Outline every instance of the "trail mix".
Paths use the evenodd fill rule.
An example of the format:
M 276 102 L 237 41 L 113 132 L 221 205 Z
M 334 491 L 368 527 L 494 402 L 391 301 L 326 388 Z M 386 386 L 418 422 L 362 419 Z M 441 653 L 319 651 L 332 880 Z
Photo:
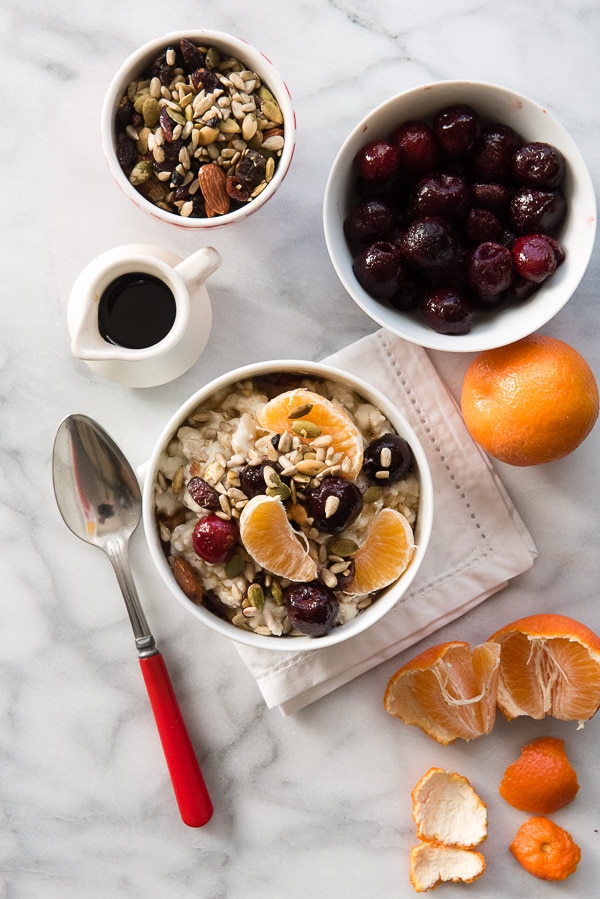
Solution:
M 373 602 L 387 581 L 380 576 L 394 554 L 393 544 L 375 535 L 376 529 L 403 521 L 408 535 L 407 564 L 410 559 L 419 497 L 419 482 L 410 447 L 375 406 L 349 388 L 329 380 L 282 376 L 243 381 L 220 391 L 192 413 L 171 440 L 159 462 L 155 486 L 155 508 L 161 541 L 177 582 L 187 597 L 243 629 L 269 636 L 306 634 L 319 637 L 356 616 Z M 265 422 L 265 410 L 284 398 L 296 403 L 287 419 L 289 426 Z M 363 570 L 359 593 L 359 556 L 372 535 L 375 555 L 370 561 L 375 581 Z M 387 584 L 399 577 L 400 568 L 389 573 Z M 313 397 L 316 405 L 297 404 L 307 396 Z M 317 406 L 321 414 L 321 428 L 315 424 Z M 335 424 L 329 431 L 324 420 L 328 415 Z M 387 557 L 379 560 L 380 547 Z M 340 421 L 349 425 L 336 430 Z
M 210 217 L 222 215 L 251 201 L 263 191 L 274 175 L 285 141 L 282 111 L 274 96 L 256 73 L 248 70 L 237 58 L 223 56 L 217 48 L 199 46 L 183 38 L 177 47 L 168 47 L 139 79 L 130 82 L 116 112 L 116 152 L 119 163 L 132 184 L 142 196 L 160 208 L 183 217 Z

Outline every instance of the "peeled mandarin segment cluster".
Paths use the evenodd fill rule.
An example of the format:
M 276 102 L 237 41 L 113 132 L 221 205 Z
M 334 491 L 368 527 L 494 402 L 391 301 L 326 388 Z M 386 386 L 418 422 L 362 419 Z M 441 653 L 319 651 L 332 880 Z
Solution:
M 521 715 L 539 719 L 549 715 L 562 720 L 589 720 L 600 707 L 600 638 L 585 625 L 566 616 L 551 614 L 541 614 L 520 619 L 502 628 L 488 639 L 501 645 L 501 657 L 497 702 L 503 713 L 509 720 Z
M 384 588 L 396 580 L 407 569 L 415 550 L 414 536 L 410 524 L 403 514 L 391 508 L 383 508 L 374 520 L 365 540 L 352 557 L 354 564 L 354 577 L 347 591 L 354 594 L 370 593 Z
M 575 872 L 581 857 L 581 850 L 568 832 L 546 817 L 538 816 L 531 818 L 522 824 L 510 846 L 510 851 L 524 869 L 534 876 L 547 881 L 562 881 Z
M 526 812 L 546 815 L 554 812 L 573 801 L 579 789 L 577 776 L 566 755 L 563 740 L 551 737 L 542 737 L 524 746 L 519 758 L 506 768 L 499 790 L 502 797 L 515 808 Z
M 500 661 L 500 646 L 495 643 L 484 643 L 471 650 L 468 643 L 457 641 L 436 645 L 422 652 L 402 667 L 389 681 L 384 698 L 384 706 L 387 712 L 409 724 L 418 726 L 434 739 L 445 745 L 459 738 L 469 740 L 491 732 L 495 719 L 497 686 Z
M 308 582 L 314 580 L 317 574 L 317 565 L 300 542 L 287 517 L 286 511 L 280 499 L 260 494 L 250 500 L 243 509 L 240 518 L 240 538 L 247 551 L 258 565 L 274 574 L 293 581 Z
M 363 458 L 363 438 L 356 425 L 345 411 L 324 397 L 305 388 L 298 388 L 278 395 L 268 402 L 259 412 L 257 417 L 261 427 L 279 434 L 289 432 L 299 437 L 304 443 L 309 443 L 317 437 L 331 437 L 331 445 L 335 452 L 343 453 L 342 466 L 343 476 L 350 480 L 356 479 L 361 470 Z M 308 426 L 303 429 L 303 422 Z
M 470 883 L 484 872 L 486 866 L 484 856 L 473 849 L 487 838 L 487 807 L 474 790 L 467 778 L 455 772 L 433 767 L 423 775 L 412 792 L 413 818 L 417 826 L 417 834 L 422 842 L 410 850 L 410 880 L 416 892 L 423 892 L 436 887 L 440 882 L 449 881 Z
M 461 410 L 466 425 L 472 437 L 492 456 L 508 464 L 519 466 L 537 465 L 562 458 L 576 449 L 590 433 L 598 417 L 599 409 L 598 387 L 593 373 L 586 361 L 576 350 L 563 342 L 544 335 L 532 335 L 509 345 L 483 352 L 473 360 L 466 372 L 461 392 Z

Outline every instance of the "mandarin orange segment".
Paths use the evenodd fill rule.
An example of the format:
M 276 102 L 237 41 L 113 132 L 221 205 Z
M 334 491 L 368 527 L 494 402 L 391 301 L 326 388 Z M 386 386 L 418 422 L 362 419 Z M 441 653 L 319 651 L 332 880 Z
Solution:
M 546 815 L 554 812 L 573 801 L 579 789 L 577 776 L 566 755 L 563 740 L 552 737 L 542 737 L 524 746 L 518 759 L 506 768 L 499 790 L 501 796 L 513 807 L 526 812 Z
M 397 671 L 388 682 L 384 697 L 384 707 L 388 713 L 411 725 L 417 726 L 434 739 L 445 745 L 459 738 L 468 740 L 490 733 L 495 720 L 497 687 L 500 662 L 500 646 L 492 642 L 484 643 L 471 649 L 467 642 L 455 641 L 436 645 L 422 652 Z
M 383 508 L 374 519 L 366 538 L 362 544 L 352 557 L 354 564 L 354 577 L 346 591 L 353 594 L 366 594 L 382 589 L 395 581 L 407 568 L 414 554 L 415 548 L 413 531 L 406 517 L 396 510 L 389 508 Z
M 497 642 L 502 648 L 497 703 L 508 720 L 521 715 L 539 719 L 549 715 L 559 719 L 585 721 L 592 717 L 600 707 L 600 638 L 585 625 L 566 616 L 551 614 L 541 614 L 520 619 L 502 628 L 489 638 L 491 642 Z
M 276 575 L 298 582 L 311 582 L 317 575 L 317 565 L 300 542 L 287 517 L 285 509 L 280 499 L 260 494 L 253 498 L 245 505 L 240 516 L 240 540 L 252 558 L 259 566 Z
M 455 772 L 432 766 L 420 779 L 411 793 L 412 803 L 412 815 L 417 827 L 417 836 L 422 840 L 439 842 L 449 846 L 456 846 L 464 848 L 475 848 L 487 838 L 487 809 L 485 804 L 477 794 L 467 778 Z
M 532 335 L 506 346 L 483 352 L 473 360 L 466 371 L 461 394 L 461 408 L 465 423 L 471 435 L 490 455 L 508 464 L 519 466 L 537 465 L 562 458 L 576 449 L 590 433 L 598 417 L 599 409 L 598 387 L 593 372 L 586 361 L 575 349 L 564 342 L 548 336 Z
M 467 849 L 447 846 L 436 842 L 424 842 L 410 849 L 410 881 L 416 892 L 424 892 L 435 888 L 441 882 L 454 882 L 471 883 L 481 876 L 485 871 L 486 863 L 483 855 L 479 852 Z
M 341 464 L 343 477 L 353 481 L 361 471 L 363 456 L 363 438 L 358 428 L 346 411 L 324 397 L 305 388 L 298 388 L 280 394 L 269 401 L 256 415 L 261 427 L 279 434 L 289 432 L 297 436 L 305 443 L 310 443 L 316 438 L 330 437 L 334 452 L 342 454 Z M 303 428 L 303 423 L 308 426 Z
M 581 850 L 568 832 L 546 817 L 536 816 L 523 823 L 510 846 L 510 851 L 524 869 L 537 878 L 549 881 L 562 881 L 575 872 L 581 857 Z

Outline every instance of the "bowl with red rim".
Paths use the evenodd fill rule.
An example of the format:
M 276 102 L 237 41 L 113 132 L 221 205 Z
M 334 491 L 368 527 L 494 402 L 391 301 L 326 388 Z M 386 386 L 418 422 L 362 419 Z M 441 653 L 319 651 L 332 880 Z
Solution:
M 542 106 L 527 97 L 502 86 L 474 81 L 443 81 L 418 86 L 389 99 L 365 116 L 349 133 L 334 159 L 326 186 L 323 207 L 324 234 L 331 262 L 346 292 L 368 316 L 393 333 L 425 347 L 454 352 L 476 352 L 510 343 L 539 329 L 555 316 L 574 294 L 588 266 L 595 239 L 597 208 L 592 181 L 582 154 L 563 126 Z M 517 242 L 546 232 L 545 204 L 564 203 L 564 213 L 547 232 L 555 243 L 554 271 L 535 283 L 521 277 Z M 564 177 L 552 188 L 516 180 L 516 153 L 523 155 L 532 143 L 552 146 L 564 161 Z M 443 316 L 444 293 L 461 292 L 471 310 L 468 333 L 444 333 L 428 324 L 422 308 L 426 305 Z M 425 123 L 436 145 L 429 169 L 415 170 L 398 136 L 410 122 Z M 472 268 L 493 251 L 478 248 L 483 243 L 499 244 L 504 250 L 493 250 L 506 266 L 496 285 L 503 288 L 498 294 L 482 296 L 473 294 Z M 368 181 L 357 166 L 365 147 L 372 143 L 398 143 L 397 168 Z M 392 205 L 396 218 L 392 226 L 389 217 L 381 227 L 366 220 L 364 239 L 357 242 L 355 230 L 347 237 L 348 221 L 361 203 L 374 199 Z M 474 109 L 480 127 L 452 158 L 449 138 L 453 122 L 442 114 L 457 107 Z M 387 259 L 395 260 L 396 251 L 402 258 L 389 280 L 398 277 L 396 285 L 383 285 L 379 298 L 362 286 L 370 282 L 355 272 Z M 500 125 L 519 144 L 504 158 L 504 175 L 498 170 L 488 176 L 484 155 Z M 375 263 L 365 248 L 380 242 L 393 245 L 393 251 L 377 249 Z M 448 252 L 446 265 L 437 265 L 436 246 Z M 496 231 L 487 229 L 487 213 L 494 209 Z M 466 193 L 460 199 L 451 191 L 460 181 Z M 490 191 L 487 185 L 497 179 L 503 191 Z M 432 187 L 441 191 L 430 203 Z M 453 328 L 451 316 L 441 327 Z M 485 228 L 479 212 L 485 207 Z M 423 224 L 423 218 L 443 220 Z
M 244 40 L 227 33 L 202 29 L 166 33 L 137 48 L 123 63 L 110 81 L 101 112 L 101 136 L 103 151 L 110 173 L 125 195 L 143 211 L 162 221 L 189 230 L 210 229 L 238 222 L 264 206 L 281 185 L 289 169 L 295 149 L 295 115 L 288 87 L 269 58 Z
M 362 633 L 396 607 L 414 580 L 427 550 L 433 521 L 433 486 L 427 458 L 418 437 L 402 413 L 378 391 L 362 379 L 325 364 L 301 360 L 274 360 L 247 365 L 222 375 L 197 391 L 173 414 L 160 433 L 150 459 L 143 471 L 143 522 L 146 539 L 158 574 L 176 600 L 196 619 L 224 637 L 257 648 L 286 651 L 323 649 Z M 229 589 L 239 588 L 243 597 L 250 595 L 248 587 L 254 576 L 264 587 L 266 612 L 270 602 L 272 576 L 265 566 L 249 578 L 246 563 L 253 559 L 241 542 L 234 547 L 236 556 L 241 555 L 245 565 L 234 573 L 218 562 L 200 562 L 193 551 L 197 547 L 189 533 L 197 523 L 221 514 L 219 509 L 207 516 L 207 502 L 192 490 L 191 477 L 199 476 L 221 491 L 229 485 L 229 475 L 223 470 L 215 472 L 214 463 L 219 453 L 205 454 L 197 433 L 205 420 L 220 433 L 220 426 L 208 410 L 226 408 L 232 415 L 222 433 L 226 435 L 235 424 L 232 441 L 235 453 L 223 448 L 225 466 L 235 482 L 246 462 L 238 454 L 255 432 L 253 397 L 275 395 L 305 384 L 326 385 L 339 402 L 351 392 L 363 410 L 376 410 L 384 417 L 381 421 L 408 444 L 412 457 L 411 477 L 418 483 L 418 494 L 413 492 L 414 514 L 414 550 L 401 574 L 383 588 L 374 592 L 371 603 L 341 615 L 326 633 L 316 636 L 295 631 L 265 634 L 262 627 L 252 629 L 259 619 L 234 624 L 241 610 L 230 604 Z M 185 579 L 175 577 L 175 555 L 181 554 L 201 577 L 201 596 L 194 578 L 191 591 Z M 281 500 L 291 523 L 296 520 L 293 497 Z M 181 458 L 182 440 L 186 440 L 195 428 L 187 460 Z M 322 567 L 331 563 L 320 557 L 315 583 L 325 583 Z M 340 583 L 340 593 L 331 584 L 341 608 L 346 587 Z M 280 578 L 283 590 L 303 578 Z M 286 599 L 277 599 L 280 615 L 285 616 Z M 227 595 L 224 601 L 218 582 L 227 580 Z M 173 487 L 183 461 L 183 483 Z M 351 479 L 364 491 L 365 483 L 358 474 Z M 282 543 L 287 525 L 278 530 L 277 543 Z M 261 454 L 272 437 L 268 432 L 261 444 Z M 231 491 L 231 502 L 241 497 L 238 489 Z M 233 516 L 236 532 L 242 518 Z M 342 538 L 348 531 L 335 531 Z M 245 414 L 237 421 L 241 409 Z M 373 510 L 379 515 L 379 504 Z M 198 459 L 198 468 L 191 468 Z M 261 494 L 253 499 L 265 499 Z

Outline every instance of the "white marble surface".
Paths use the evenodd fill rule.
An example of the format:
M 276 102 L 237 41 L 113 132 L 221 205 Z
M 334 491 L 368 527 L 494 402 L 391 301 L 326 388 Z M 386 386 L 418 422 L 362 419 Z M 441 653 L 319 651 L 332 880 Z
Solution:
M 3 182 L 1 426 L 0 774 L 0 895 L 15 899 L 91 899 L 148 897 L 234 899 L 411 897 L 407 852 L 415 840 L 408 794 L 430 764 L 453 768 L 468 776 L 489 805 L 490 835 L 483 847 L 489 868 L 471 887 L 441 886 L 440 896 L 558 895 L 558 890 L 525 874 L 511 857 L 507 846 L 525 815 L 506 806 L 496 792 L 502 772 L 527 740 L 547 733 L 563 737 L 582 788 L 574 804 L 555 815 L 583 847 L 580 870 L 560 887 L 560 896 L 593 896 L 600 878 L 600 782 L 597 765 L 600 718 L 577 733 L 574 723 L 521 721 L 498 723 L 491 737 L 445 748 L 383 713 L 382 698 L 387 679 L 413 652 L 406 652 L 290 718 L 267 709 L 233 646 L 189 620 L 152 573 L 141 529 L 133 539 L 132 560 L 145 609 L 170 670 L 217 809 L 212 822 L 200 831 L 186 828 L 179 819 L 139 673 L 132 639 L 112 569 L 102 554 L 76 541 L 57 516 L 49 467 L 54 434 L 62 416 L 78 410 L 99 419 L 138 465 L 174 409 L 203 382 L 238 364 L 285 355 L 319 359 L 376 328 L 345 296 L 329 263 L 321 231 L 321 200 L 329 166 L 348 129 L 371 107 L 399 90 L 431 80 L 464 77 L 504 83 L 546 105 L 577 139 L 598 190 L 600 182 L 598 55 L 600 9 L 585 0 L 472 4 L 463 0 L 329 0 L 209 3 L 202 0 L 103 2 L 5 0 L 1 5 Z M 176 27 L 206 27 L 235 32 L 266 52 L 288 81 L 298 116 L 298 146 L 290 174 L 276 199 L 248 222 L 213 235 L 225 264 L 210 280 L 215 322 L 208 349 L 190 372 L 168 386 L 135 391 L 101 380 L 70 355 L 65 306 L 73 280 L 94 255 L 119 244 L 143 241 L 186 255 L 200 240 L 153 221 L 127 202 L 108 177 L 97 134 L 103 92 L 116 67 L 137 44 Z M 597 427 L 585 444 L 567 460 L 535 469 L 497 468 L 540 549 L 535 567 L 492 599 L 424 643 L 457 637 L 475 643 L 519 615 L 546 610 L 567 612 L 600 632 L 598 531 L 600 431 Z M 577 346 L 600 375 L 598 252 L 572 302 L 544 330 Z M 453 356 L 436 359 L 456 392 L 469 359 Z

